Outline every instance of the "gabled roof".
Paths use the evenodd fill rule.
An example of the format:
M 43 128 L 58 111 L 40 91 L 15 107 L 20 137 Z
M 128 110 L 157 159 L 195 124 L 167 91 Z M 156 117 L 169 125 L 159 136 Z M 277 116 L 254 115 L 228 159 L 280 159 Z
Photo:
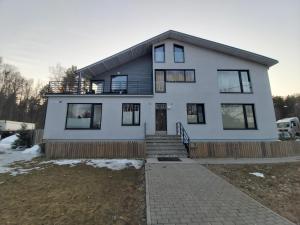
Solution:
M 240 49 L 226 45 L 204 39 L 183 33 L 171 30 L 165 32 L 129 48 L 120 52 L 109 57 L 87 66 L 77 70 L 78 72 L 82 72 L 86 74 L 94 75 L 102 73 L 128 62 L 131 61 L 152 51 L 152 46 L 167 39 L 172 39 L 183 42 L 188 43 L 200 47 L 219 52 L 236 57 L 261 64 L 265 66 L 270 67 L 278 63 L 278 61 L 274 59 L 270 58 L 251 52 Z

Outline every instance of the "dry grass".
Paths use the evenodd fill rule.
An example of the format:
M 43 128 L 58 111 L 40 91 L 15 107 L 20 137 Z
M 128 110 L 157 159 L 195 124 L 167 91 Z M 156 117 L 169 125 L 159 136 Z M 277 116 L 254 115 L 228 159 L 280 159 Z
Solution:
M 287 164 L 242 165 L 209 165 L 208 168 L 217 174 L 222 176 L 231 183 L 239 188 L 261 203 L 270 208 L 279 214 L 296 223 L 296 224 L 300 224 L 300 163 L 285 163 Z M 266 178 L 262 178 L 249 174 L 252 172 L 259 172 L 264 174 Z
M 0 218 L 1 224 L 32 225 L 51 225 L 55 224 L 60 225 L 79 225 L 83 224 L 88 225 L 132 225 L 145 224 L 144 169 L 137 170 L 132 168 L 120 171 L 114 171 L 106 169 L 93 168 L 92 166 L 81 165 L 73 167 L 48 164 L 44 164 L 42 170 L 36 170 L 28 174 L 14 177 L 7 174 L 0 174 Z M 25 167 L 32 167 L 35 163 L 30 165 L 26 163 Z

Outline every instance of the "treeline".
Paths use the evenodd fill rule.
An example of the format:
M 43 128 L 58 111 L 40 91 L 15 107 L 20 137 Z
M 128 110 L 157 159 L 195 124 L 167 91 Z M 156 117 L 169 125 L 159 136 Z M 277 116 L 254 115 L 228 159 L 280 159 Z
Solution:
M 44 95 L 46 90 L 47 86 L 43 85 L 39 83 L 34 86 L 34 82 L 32 79 L 28 79 L 21 75 L 15 66 L 8 64 L 3 63 L 2 57 L 0 59 L 0 120 L 9 120 L 35 123 L 37 128 L 42 128 L 44 123 L 45 114 L 46 106 L 46 99 Z
M 273 102 L 275 111 L 276 119 L 277 120 L 284 118 L 293 117 L 298 117 L 300 120 L 300 94 L 296 94 L 294 95 L 289 95 L 285 97 L 281 96 L 274 96 L 273 98 Z

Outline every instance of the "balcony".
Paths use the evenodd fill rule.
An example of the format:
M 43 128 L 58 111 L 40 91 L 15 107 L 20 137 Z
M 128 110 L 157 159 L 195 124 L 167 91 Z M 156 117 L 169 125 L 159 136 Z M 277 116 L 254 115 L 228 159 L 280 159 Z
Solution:
M 152 85 L 149 85 L 149 83 L 138 81 L 113 81 L 109 82 L 105 81 L 79 81 L 81 82 L 75 81 L 71 82 L 61 81 L 50 81 L 47 93 L 49 95 L 152 95 L 153 93 Z

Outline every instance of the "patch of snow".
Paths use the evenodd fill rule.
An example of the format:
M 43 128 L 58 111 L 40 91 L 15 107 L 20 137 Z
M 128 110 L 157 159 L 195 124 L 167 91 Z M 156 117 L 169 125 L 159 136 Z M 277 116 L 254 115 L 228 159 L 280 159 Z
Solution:
M 263 173 L 255 172 L 251 173 L 249 173 L 249 174 L 259 177 L 264 178 L 265 177 Z
M 2 141 L 6 139 L 3 139 L 1 142 L 0 146 L 0 150 L 4 152 L 3 154 L 0 154 L 0 173 L 6 173 L 11 171 L 15 168 L 10 168 L 10 164 L 11 164 L 18 161 L 30 161 L 35 157 L 39 156 L 40 154 L 40 149 L 38 145 L 36 145 L 23 151 L 17 151 L 10 148 L 3 147 L 2 142 Z M 12 140 L 13 138 L 9 139 Z
M 79 164 L 85 164 L 91 166 L 95 168 L 107 168 L 113 170 L 121 170 L 126 168 L 133 167 L 136 169 L 140 169 L 143 165 L 145 163 L 141 160 L 137 160 L 117 159 L 93 159 L 89 160 L 83 159 L 81 160 L 53 160 L 42 162 L 42 164 L 48 163 L 52 163 L 56 165 L 64 165 L 75 166 Z
M 35 145 L 30 148 L 28 148 L 21 152 L 24 154 L 36 154 L 36 155 L 40 154 L 41 150 L 39 145 Z
M 121 170 L 126 168 L 133 167 L 136 169 L 140 169 L 143 165 L 144 164 L 142 160 L 136 160 L 118 159 L 107 160 L 103 159 L 94 159 L 92 160 L 88 160 L 86 163 L 86 165 L 88 165 L 92 166 L 96 168 L 107 168 L 113 170 Z
M 1 140 L 0 143 L 0 150 L 1 148 L 4 149 L 10 149 L 12 144 L 18 139 L 17 135 L 15 134 Z
M 15 168 L 10 171 L 10 175 L 13 176 L 14 176 L 22 174 L 27 174 L 34 170 L 39 170 L 44 169 L 39 167 L 35 167 L 33 168 L 25 169 L 19 168 Z
M 57 165 L 70 165 L 68 166 L 72 167 L 78 164 L 83 163 L 83 161 L 81 160 L 49 160 L 51 161 L 46 161 L 39 163 L 42 164 L 46 164 L 51 163 Z

